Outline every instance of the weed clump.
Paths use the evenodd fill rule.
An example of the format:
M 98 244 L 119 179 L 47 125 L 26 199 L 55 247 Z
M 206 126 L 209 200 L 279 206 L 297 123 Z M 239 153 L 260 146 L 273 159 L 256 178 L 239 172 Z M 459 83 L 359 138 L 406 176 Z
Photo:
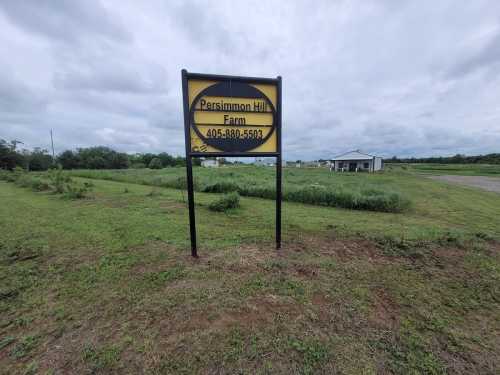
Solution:
M 26 188 L 29 188 L 34 191 L 46 191 L 50 190 L 50 187 L 48 183 L 44 181 L 39 178 L 34 177 L 27 174 L 22 174 L 24 175 L 20 175 L 14 183 L 18 186 Z
M 67 184 L 65 189 L 64 196 L 69 199 L 82 199 L 87 197 L 87 193 L 91 191 L 93 187 L 93 184 L 86 182 L 81 186 L 73 183 L 69 183 Z
M 25 170 L 21 167 L 17 167 L 12 170 L 13 171 L 8 170 L 0 169 L 0 180 L 2 180 L 8 182 L 16 182 L 18 178 L 25 174 Z
M 46 177 L 39 177 L 41 176 L 31 174 L 20 168 L 17 168 L 13 171 L 0 171 L 0 180 L 2 180 L 13 183 L 20 187 L 28 188 L 34 191 L 51 191 L 56 194 L 59 194 L 66 198 L 73 199 L 79 199 L 86 198 L 89 191 L 91 191 L 94 185 L 90 182 L 86 182 L 80 185 L 69 176 L 63 172 L 61 168 L 50 170 Z
M 61 168 L 60 168 L 49 171 L 49 177 L 51 184 L 52 190 L 57 194 L 62 194 L 65 198 L 72 199 L 82 199 L 87 197 L 87 195 L 92 189 L 94 185 L 90 182 L 84 182 L 83 186 L 77 184 L 71 177 L 64 173 Z
M 62 169 L 58 168 L 60 169 L 54 169 L 49 172 L 49 179 L 51 183 L 51 185 L 53 189 L 56 194 L 63 194 L 65 191 L 65 185 L 69 184 L 71 181 L 71 177 L 63 173 Z
M 222 197 L 216 200 L 209 205 L 209 209 L 213 211 L 220 212 L 225 212 L 231 209 L 240 207 L 240 195 L 236 192 L 232 192 L 222 196 Z
M 39 338 L 36 336 L 25 336 L 18 342 L 10 352 L 10 356 L 15 359 L 19 359 L 24 357 L 29 354 L 34 347 L 38 344 Z
M 203 192 L 214 193 L 223 193 L 236 192 L 240 190 L 239 186 L 235 183 L 231 181 L 218 181 L 214 183 L 207 185 L 203 188 Z

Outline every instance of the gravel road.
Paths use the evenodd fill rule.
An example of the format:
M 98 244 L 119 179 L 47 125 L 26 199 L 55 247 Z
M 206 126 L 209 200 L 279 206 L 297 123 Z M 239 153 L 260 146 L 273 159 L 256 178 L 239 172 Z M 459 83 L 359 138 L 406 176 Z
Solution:
M 441 175 L 439 176 L 428 176 L 429 178 L 442 181 L 480 188 L 481 189 L 500 193 L 500 178 L 480 176 L 469 176 L 447 175 Z

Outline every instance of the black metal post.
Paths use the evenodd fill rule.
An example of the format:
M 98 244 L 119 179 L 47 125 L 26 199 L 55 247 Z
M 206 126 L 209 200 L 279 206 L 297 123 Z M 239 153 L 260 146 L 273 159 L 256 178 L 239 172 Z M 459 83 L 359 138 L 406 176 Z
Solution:
M 185 141 L 186 160 L 187 182 L 188 199 L 189 213 L 190 232 L 191 250 L 191 255 L 194 257 L 198 257 L 197 252 L 196 236 L 195 215 L 194 199 L 193 176 L 192 166 L 190 126 L 189 121 L 189 97 L 188 90 L 187 71 L 183 68 L 182 73 L 183 103 L 184 115 Z
M 194 198 L 193 178 L 192 165 L 192 158 L 188 155 L 186 159 L 187 175 L 187 185 L 188 195 L 189 215 L 190 229 L 191 251 L 191 255 L 194 257 L 198 257 L 197 253 L 196 232 Z
M 276 129 L 277 133 L 277 150 L 278 154 L 276 158 L 276 248 L 279 249 L 281 248 L 281 214 L 282 192 L 282 148 L 281 144 L 282 114 L 281 100 L 282 92 L 282 81 L 281 76 L 278 76 L 277 89 L 277 121 L 278 121 Z
M 282 190 L 282 159 L 281 155 L 276 157 L 276 248 L 279 249 L 281 248 L 281 212 Z

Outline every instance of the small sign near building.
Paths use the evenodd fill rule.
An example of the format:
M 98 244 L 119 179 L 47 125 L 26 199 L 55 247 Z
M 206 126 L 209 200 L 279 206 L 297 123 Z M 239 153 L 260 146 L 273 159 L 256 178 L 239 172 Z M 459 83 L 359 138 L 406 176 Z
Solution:
M 192 256 L 197 257 L 192 164 L 192 157 L 276 157 L 276 247 L 281 248 L 281 174 L 282 164 L 281 141 L 281 77 L 273 78 L 258 78 L 192 73 L 182 70 L 182 81 L 186 158 L 189 212 Z

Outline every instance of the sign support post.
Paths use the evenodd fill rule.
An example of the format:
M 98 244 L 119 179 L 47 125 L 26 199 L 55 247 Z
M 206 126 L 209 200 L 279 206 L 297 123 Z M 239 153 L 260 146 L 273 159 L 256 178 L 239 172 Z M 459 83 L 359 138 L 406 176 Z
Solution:
M 277 81 L 277 150 L 278 154 L 276 157 L 276 248 L 278 251 L 281 247 L 281 214 L 282 192 L 282 153 L 281 136 L 282 114 L 281 100 L 282 96 L 282 80 L 281 76 L 278 76 Z
M 262 78 L 190 73 L 183 69 L 182 78 L 186 163 L 191 249 L 191 256 L 198 257 L 197 250 L 192 157 L 276 157 L 276 248 L 281 249 L 281 212 L 282 190 L 282 154 L 281 135 L 282 115 L 281 111 L 282 83 L 281 77 L 273 78 Z
M 194 198 L 193 173 L 192 170 L 192 160 L 190 146 L 190 135 L 188 131 L 185 131 L 186 164 L 187 178 L 188 205 L 189 209 L 190 238 L 191 244 L 191 255 L 196 258 L 198 257 L 197 252 L 196 229 Z M 189 106 L 187 72 L 184 68 L 182 72 L 183 106 L 184 114 L 184 122 L 185 130 L 189 128 Z

